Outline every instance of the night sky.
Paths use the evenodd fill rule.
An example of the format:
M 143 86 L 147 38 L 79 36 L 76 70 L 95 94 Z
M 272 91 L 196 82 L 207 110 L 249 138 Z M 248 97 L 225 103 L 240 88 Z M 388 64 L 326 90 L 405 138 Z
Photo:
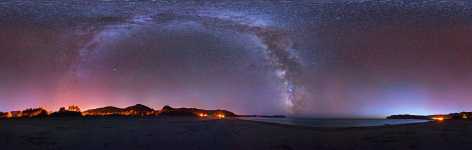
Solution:
M 211 109 L 219 108 L 228 109 L 240 114 L 277 114 L 318 117 L 380 117 L 392 114 L 424 114 L 472 111 L 472 2 L 465 0 L 371 0 L 313 0 L 309 1 L 289 0 L 278 1 L 252 0 L 237 1 L 231 0 L 197 1 L 155 0 L 121 0 L 95 1 L 73 0 L 67 1 L 33 0 L 0 1 L 0 111 L 9 111 L 41 106 L 51 111 L 74 103 L 84 109 L 113 105 L 121 107 L 142 103 L 157 109 L 165 105 Z

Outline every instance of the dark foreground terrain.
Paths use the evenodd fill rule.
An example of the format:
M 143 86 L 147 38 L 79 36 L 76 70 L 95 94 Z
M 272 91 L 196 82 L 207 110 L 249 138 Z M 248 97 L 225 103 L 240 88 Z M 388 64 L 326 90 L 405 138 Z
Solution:
M 272 149 L 289 150 L 308 149 L 317 150 L 354 149 L 363 150 L 396 149 L 400 150 L 415 149 L 431 150 L 436 149 L 472 149 L 472 122 L 464 121 L 447 121 L 440 123 L 427 123 L 411 125 L 377 127 L 355 128 L 311 128 L 287 126 L 253 122 L 234 119 L 212 120 L 203 120 L 195 118 L 163 117 L 155 118 L 95 118 L 41 119 L 0 120 L 0 149 L 5 150 L 48 150 L 83 150 L 106 149 L 114 150 L 127 149 L 148 149 L 152 150 L 163 149 L 183 149 L 187 150 L 196 149 L 204 150 L 241 149 Z

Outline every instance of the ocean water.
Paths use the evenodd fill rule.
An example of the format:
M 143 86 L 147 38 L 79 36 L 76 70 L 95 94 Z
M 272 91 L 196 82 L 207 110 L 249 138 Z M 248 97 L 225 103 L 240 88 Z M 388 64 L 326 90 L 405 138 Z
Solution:
M 283 124 L 290 125 L 304 126 L 313 127 L 368 127 L 373 126 L 396 125 L 418 123 L 428 122 L 429 120 L 404 119 L 324 119 L 302 118 L 295 118 L 291 117 L 281 118 L 273 118 L 251 117 L 242 117 L 238 119 L 257 121 L 262 122 Z

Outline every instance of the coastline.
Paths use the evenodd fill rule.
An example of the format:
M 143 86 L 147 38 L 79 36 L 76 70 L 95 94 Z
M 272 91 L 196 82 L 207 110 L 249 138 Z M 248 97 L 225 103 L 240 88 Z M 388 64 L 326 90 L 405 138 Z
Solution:
M 317 129 L 347 129 L 354 128 L 352 129 L 365 128 L 376 128 L 383 127 L 400 126 L 419 125 L 433 123 L 435 122 L 431 120 L 424 120 L 424 122 L 403 123 L 401 124 L 385 124 L 381 125 L 361 126 L 315 126 L 295 124 L 281 123 L 276 122 L 262 121 L 247 119 L 242 119 L 238 117 L 236 117 L 231 119 L 236 119 L 242 121 L 246 121 L 264 124 L 271 125 L 285 126 L 288 127 L 298 128 Z M 355 120 L 384 120 L 382 119 L 352 119 Z M 345 120 L 343 119 L 335 119 L 338 120 Z M 396 120 L 394 119 L 389 119 L 391 120 Z M 327 119 L 325 120 L 329 120 L 331 119 Z M 387 120 L 389 120 L 388 119 L 384 119 Z M 351 119 L 346 119 L 349 120 Z

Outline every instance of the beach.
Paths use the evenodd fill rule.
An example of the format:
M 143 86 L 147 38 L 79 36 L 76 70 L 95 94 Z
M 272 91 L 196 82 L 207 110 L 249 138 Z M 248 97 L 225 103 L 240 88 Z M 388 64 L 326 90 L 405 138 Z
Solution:
M 234 119 L 208 120 L 194 118 L 172 117 L 129 118 L 123 117 L 116 118 L 72 118 L 0 120 L 0 144 L 2 150 L 38 149 L 65 150 L 74 150 L 85 149 L 89 150 L 100 149 L 111 149 L 115 150 L 124 149 L 193 149 L 197 150 L 224 149 L 232 149 L 236 150 L 247 149 L 259 150 L 264 149 L 286 150 L 311 149 L 318 150 L 357 149 L 361 150 L 372 149 L 389 149 L 393 150 L 418 149 L 430 150 L 435 149 L 472 149 L 472 122 L 466 121 L 455 121 L 433 122 L 405 125 L 370 127 L 340 128 L 323 128 L 305 127 L 264 123 Z

